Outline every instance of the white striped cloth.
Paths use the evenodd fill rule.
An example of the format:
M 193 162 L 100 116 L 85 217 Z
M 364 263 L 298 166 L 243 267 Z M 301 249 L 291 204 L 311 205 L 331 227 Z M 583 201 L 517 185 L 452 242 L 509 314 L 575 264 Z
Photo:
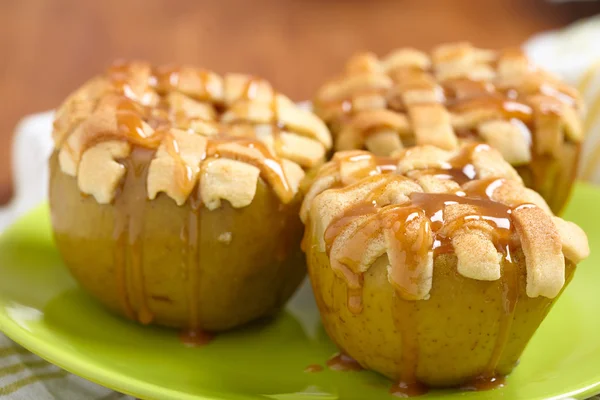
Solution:
M 116 392 L 85 380 L 69 373 L 31 353 L 13 342 L 4 336 L 0 334 L 0 398 L 15 400 L 133 400 L 133 398 Z

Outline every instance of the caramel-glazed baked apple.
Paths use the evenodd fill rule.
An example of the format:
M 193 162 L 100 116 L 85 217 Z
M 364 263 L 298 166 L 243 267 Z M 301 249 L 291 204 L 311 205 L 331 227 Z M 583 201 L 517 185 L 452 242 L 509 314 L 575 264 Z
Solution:
M 511 372 L 528 342 L 555 300 L 572 277 L 577 263 L 589 254 L 587 238 L 578 226 L 553 215 L 540 195 L 524 186 L 517 172 L 488 144 L 466 144 L 453 152 L 426 145 L 403 150 L 389 157 L 379 157 L 362 150 L 338 152 L 330 162 L 322 166 L 304 200 L 301 215 L 307 227 L 303 245 L 307 254 L 309 274 L 326 331 L 339 348 L 366 368 L 377 371 L 399 382 L 394 391 L 407 395 L 421 393 L 427 386 L 442 387 L 492 382 Z
M 327 83 L 319 90 L 314 102 L 315 110 L 329 125 L 334 136 L 336 150 L 367 149 L 378 155 L 388 155 L 401 148 L 416 145 L 434 145 L 447 150 L 455 150 L 462 142 L 475 141 L 488 143 L 502 154 L 506 160 L 516 168 L 526 185 L 541 194 L 555 213 L 560 211 L 568 198 L 576 173 L 582 137 L 581 102 L 578 92 L 546 72 L 532 65 L 520 50 L 495 51 L 479 49 L 465 43 L 440 45 L 429 54 L 409 48 L 398 49 L 381 60 L 371 53 L 357 54 L 348 61 L 345 71 L 341 76 Z
M 55 151 L 51 159 L 50 206 L 56 242 L 66 264 L 83 287 L 112 310 L 138 321 L 194 330 L 222 331 L 274 312 L 290 297 L 305 274 L 305 262 L 300 247 L 303 227 L 298 215 L 301 202 L 299 185 L 305 174 L 304 169 L 321 164 L 331 141 L 326 125 L 310 112 L 300 109 L 286 97 L 278 93 L 265 80 L 238 74 L 222 75 L 186 66 L 154 68 L 143 62 L 114 64 L 106 73 L 91 80 L 67 99 L 57 112 L 53 135 Z

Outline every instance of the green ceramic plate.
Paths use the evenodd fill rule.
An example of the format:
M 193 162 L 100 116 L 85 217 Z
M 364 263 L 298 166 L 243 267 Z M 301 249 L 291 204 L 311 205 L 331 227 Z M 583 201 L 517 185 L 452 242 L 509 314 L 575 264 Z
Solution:
M 303 372 L 309 364 L 322 364 L 336 351 L 323 330 L 309 288 L 305 286 L 280 316 L 268 323 L 257 324 L 238 332 L 222 335 L 209 345 L 201 348 L 186 348 L 178 341 L 176 333 L 170 330 L 142 327 L 114 316 L 106 311 L 77 287 L 66 271 L 52 242 L 47 207 L 41 207 L 22 219 L 0 237 L 0 329 L 10 337 L 35 353 L 73 373 L 122 392 L 149 399 L 308 399 L 391 399 L 388 380 L 370 372 L 334 372 L 326 369 L 319 373 Z M 447 399 L 509 399 L 586 398 L 600 391 L 600 279 L 599 252 L 593 252 L 591 258 L 580 266 L 574 280 L 530 343 L 516 371 L 508 378 L 506 387 L 488 392 L 435 391 L 426 396 Z M 592 249 L 600 250 L 600 189 L 579 184 L 565 217 L 581 225 L 588 234 Z

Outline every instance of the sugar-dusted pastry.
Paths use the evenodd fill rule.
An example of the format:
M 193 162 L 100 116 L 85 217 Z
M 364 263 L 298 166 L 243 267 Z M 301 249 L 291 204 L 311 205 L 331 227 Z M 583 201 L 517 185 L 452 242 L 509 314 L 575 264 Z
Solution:
M 349 60 L 343 75 L 322 85 L 314 100 L 315 111 L 330 125 L 337 150 L 366 149 L 378 155 L 388 155 L 399 149 L 416 145 L 434 145 L 447 150 L 454 150 L 463 142 L 477 141 L 487 143 L 498 150 L 510 164 L 514 166 L 522 177 L 526 186 L 538 191 L 546 200 L 554 212 L 559 212 L 568 198 L 575 175 L 583 134 L 581 116 L 582 105 L 578 92 L 555 77 L 531 64 L 523 53 L 517 50 L 495 51 L 476 48 L 466 43 L 440 45 L 429 54 L 410 48 L 398 49 L 382 59 L 370 53 L 357 54 Z
M 331 143 L 327 127 L 315 115 L 298 107 L 264 80 L 240 74 L 220 75 L 193 67 L 154 67 L 142 62 L 114 64 L 105 74 L 92 79 L 70 96 L 57 111 L 53 135 L 55 151 L 51 159 L 50 204 L 56 242 L 66 264 L 82 286 L 111 309 L 140 322 L 197 330 L 218 331 L 231 328 L 276 311 L 294 291 L 306 272 L 300 247 L 303 226 L 298 216 L 302 196 L 298 189 L 307 168 L 319 165 Z
M 488 144 L 466 144 L 455 150 L 445 150 L 426 145 L 403 150 L 385 158 L 360 150 L 340 152 L 319 170 L 302 206 L 301 216 L 307 226 L 303 246 L 307 254 L 309 274 L 325 329 L 339 348 L 365 368 L 375 370 L 398 382 L 393 391 L 406 395 L 421 394 L 428 387 L 445 387 L 461 385 L 487 386 L 497 383 L 515 367 L 524 348 L 558 296 L 572 278 L 577 264 L 589 254 L 587 237 L 577 225 L 554 216 L 541 196 L 523 185 L 518 173 Z

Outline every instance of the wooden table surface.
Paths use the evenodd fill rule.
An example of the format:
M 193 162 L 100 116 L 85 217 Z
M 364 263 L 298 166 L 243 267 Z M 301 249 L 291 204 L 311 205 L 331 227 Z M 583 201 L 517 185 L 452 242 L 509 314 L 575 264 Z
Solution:
M 53 108 L 82 82 L 100 71 L 115 58 L 137 58 L 159 63 L 191 63 L 223 72 L 228 71 L 249 72 L 270 79 L 278 89 L 295 99 L 308 99 L 321 81 L 338 71 L 345 59 L 355 51 L 368 49 L 383 54 L 395 47 L 409 45 L 426 50 L 443 41 L 468 40 L 480 46 L 501 47 L 518 45 L 536 32 L 561 27 L 578 18 L 599 11 L 596 3 L 557 5 L 539 0 L 412 0 L 218 0 L 110 0 L 94 1 L 72 0 L 0 0 L 0 204 L 10 198 L 10 154 L 12 130 L 19 119 L 24 115 Z

